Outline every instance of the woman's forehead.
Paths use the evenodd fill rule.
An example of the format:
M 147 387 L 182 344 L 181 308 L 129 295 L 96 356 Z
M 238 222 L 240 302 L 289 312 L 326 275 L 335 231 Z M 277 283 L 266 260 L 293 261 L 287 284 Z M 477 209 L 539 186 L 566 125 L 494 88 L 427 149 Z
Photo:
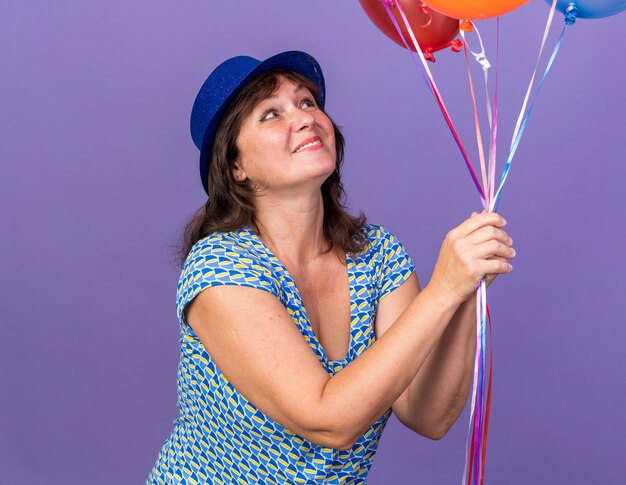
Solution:
M 277 76 L 277 81 L 274 90 L 262 98 L 260 101 L 269 100 L 275 99 L 279 97 L 279 91 L 283 91 L 289 94 L 298 94 L 302 91 L 310 92 L 309 88 L 303 84 L 297 81 L 292 81 L 292 80 L 281 75 Z

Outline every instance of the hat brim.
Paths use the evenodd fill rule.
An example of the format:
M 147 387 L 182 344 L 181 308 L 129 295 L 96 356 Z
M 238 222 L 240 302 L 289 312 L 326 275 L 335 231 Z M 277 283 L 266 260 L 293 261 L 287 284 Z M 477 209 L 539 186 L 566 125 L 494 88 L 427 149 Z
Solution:
M 208 173 L 212 151 L 215 134 L 224 115 L 228 109 L 232 100 L 246 84 L 257 76 L 265 72 L 278 69 L 295 72 L 311 80 L 319 89 L 319 100 L 322 107 L 324 107 L 325 99 L 325 80 L 319 63 L 310 55 L 301 51 L 287 51 L 273 56 L 261 62 L 244 77 L 232 90 L 212 116 L 205 131 L 200 152 L 200 175 L 205 192 L 209 195 L 208 184 Z

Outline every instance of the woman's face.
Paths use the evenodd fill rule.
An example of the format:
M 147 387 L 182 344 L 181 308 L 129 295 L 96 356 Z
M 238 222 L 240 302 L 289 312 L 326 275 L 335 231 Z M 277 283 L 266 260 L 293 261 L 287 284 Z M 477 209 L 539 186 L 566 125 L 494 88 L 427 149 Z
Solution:
M 233 172 L 236 180 L 242 181 L 247 178 L 260 187 L 262 191 L 281 192 L 290 192 L 308 186 L 319 187 L 334 170 L 336 165 L 336 153 L 334 131 L 331 120 L 316 104 L 314 98 L 309 89 L 280 76 L 276 91 L 271 96 L 259 102 L 243 122 L 237 140 L 237 145 L 240 155 Z

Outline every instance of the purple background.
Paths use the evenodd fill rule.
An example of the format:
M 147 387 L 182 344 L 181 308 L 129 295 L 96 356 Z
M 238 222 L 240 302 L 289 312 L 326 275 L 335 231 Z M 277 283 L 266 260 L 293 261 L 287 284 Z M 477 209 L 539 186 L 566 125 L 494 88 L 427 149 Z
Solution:
M 175 418 L 178 332 L 174 306 L 178 269 L 171 248 L 187 216 L 204 202 L 197 171 L 197 152 L 188 134 L 188 117 L 195 93 L 212 67 L 229 56 L 245 53 L 262 58 L 283 50 L 303 49 L 318 57 L 327 77 L 329 111 L 343 128 L 347 141 L 345 180 L 351 207 L 395 232 L 412 254 L 423 284 L 427 284 L 443 235 L 480 205 L 452 138 L 407 53 L 376 31 L 355 0 L 274 1 L 37 1 L 1 0 L 0 7 L 0 208 L 1 213 L 0 334 L 0 471 L 6 484 L 136 484 L 144 481 Z M 620 194 L 626 178 L 624 123 L 626 73 L 622 45 L 626 14 L 601 20 L 579 22 L 570 29 L 519 150 L 500 206 L 519 254 L 512 274 L 498 280 L 489 293 L 494 321 L 495 376 L 486 481 L 493 484 L 617 484 L 626 481 L 626 384 L 624 294 L 626 283 L 624 205 Z M 468 410 L 441 442 L 428 441 L 391 422 L 383 438 L 369 481 L 370 485 L 457 484 L 462 473 Z M 501 148 L 507 147 L 549 10 L 543 0 L 535 0 L 501 19 Z M 444 52 L 432 66 L 468 148 L 475 152 L 463 55 Z M 484 22 L 481 29 L 494 54 L 493 22 Z

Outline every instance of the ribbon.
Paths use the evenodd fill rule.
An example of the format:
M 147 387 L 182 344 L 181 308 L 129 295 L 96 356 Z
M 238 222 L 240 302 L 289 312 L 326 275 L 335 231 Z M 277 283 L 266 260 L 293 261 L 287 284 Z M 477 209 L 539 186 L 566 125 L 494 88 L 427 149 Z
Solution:
M 498 111 L 499 79 L 499 50 L 500 28 L 500 17 L 497 18 L 496 39 L 496 68 L 495 81 L 494 104 L 494 110 L 492 128 L 492 143 L 490 149 L 489 180 L 489 200 L 492 201 L 494 197 L 495 174 L 496 166 L 497 144 Z M 494 210 L 490 205 L 490 211 Z
M 473 111 L 475 124 L 475 128 L 481 171 L 483 186 L 485 188 L 489 187 L 485 162 L 484 150 L 482 136 L 478 114 L 477 106 L 472 75 L 468 57 L 466 44 L 464 41 L 464 51 L 466 62 L 471 98 L 473 106 Z M 487 203 L 490 201 L 487 198 Z
M 434 96 L 459 149 L 478 192 L 484 209 L 493 212 L 497 210 L 503 187 L 509 173 L 511 164 L 524 132 L 538 96 L 562 43 L 566 26 L 575 23 L 577 13 L 575 4 L 571 2 L 566 10 L 566 21 L 532 99 L 531 95 L 540 62 L 554 16 L 557 0 L 553 0 L 535 65 L 514 130 L 509 152 L 497 190 L 495 191 L 498 123 L 499 55 L 500 22 L 498 16 L 496 29 L 497 43 L 493 113 L 489 94 L 488 73 L 491 65 L 487 58 L 480 32 L 475 28 L 480 44 L 480 51 L 474 51 L 468 46 L 465 33 L 461 31 L 473 109 L 478 150 L 481 170 L 482 186 L 447 109 L 421 49 L 399 2 L 392 0 L 381 0 L 388 15 L 429 89 Z M 490 413 L 493 370 L 493 352 L 491 344 L 492 321 L 487 302 L 486 282 L 483 278 L 476 292 L 477 306 L 476 351 L 473 374 L 472 394 L 465 463 L 462 484 L 483 484 Z M 483 70 L 486 98 L 487 115 L 491 133 L 488 168 L 486 162 L 468 50 Z M 392 11 L 392 7 L 397 9 L 419 57 L 418 62 Z M 486 360 L 487 332 L 489 336 L 489 361 Z M 488 366 L 489 372 L 485 397 L 485 370 Z
M 422 51 L 405 14 L 399 2 L 395 2 L 392 0 L 382 0 L 387 13 L 403 42 L 411 55 L 412 59 L 420 71 L 430 90 L 433 94 L 455 141 L 463 157 L 467 168 L 480 196 L 483 207 L 486 208 L 487 204 L 484 191 L 478 179 L 468 154 L 460 138 L 449 113 L 447 109 Z M 408 43 L 390 7 L 397 8 L 422 64 L 418 63 L 412 50 L 408 47 Z
M 489 69 L 491 68 L 491 64 L 487 58 L 485 49 L 481 34 L 477 26 L 473 25 L 474 29 L 478 38 L 480 46 L 480 51 L 473 51 L 469 45 L 465 36 L 465 31 L 461 30 L 459 31 L 463 39 L 463 42 L 468 51 L 472 54 L 475 60 L 481 67 L 483 71 L 484 77 L 485 92 L 487 107 L 487 113 L 490 129 L 492 125 L 492 113 L 490 100 L 490 96 L 488 88 L 488 83 Z
M 484 460 L 486 455 L 485 430 L 488 417 L 484 411 L 484 374 L 485 360 L 484 356 L 485 340 L 485 321 L 487 313 L 486 298 L 486 285 L 483 279 L 477 293 L 477 322 L 476 357 L 474 369 L 474 379 L 471 416 L 468 437 L 471 443 L 466 462 L 466 472 L 469 464 L 469 476 L 473 477 L 475 482 L 484 476 Z M 410 54 L 413 61 L 421 72 L 423 78 L 436 100 L 452 134 L 461 152 L 474 183 L 478 191 L 484 208 L 488 208 L 488 201 L 484 194 L 488 185 L 481 186 L 467 153 L 462 143 L 443 100 L 424 56 L 400 4 L 391 0 L 382 0 L 389 17 Z M 477 138 L 481 160 L 481 164 L 483 183 L 487 183 L 484 155 L 471 73 L 468 69 L 476 122 Z M 408 32 L 421 62 L 421 66 L 410 48 L 390 7 L 397 8 Z M 493 130 L 497 124 L 497 110 L 494 111 Z M 490 160 L 494 160 L 495 150 L 492 142 L 492 151 L 490 155 Z M 465 52 L 467 61 L 467 50 Z
M 509 155 L 504 166 L 500 182 L 495 197 L 491 199 L 490 210 L 497 210 L 504 184 L 508 176 L 512 162 L 534 107 L 535 103 L 560 49 L 566 29 L 567 25 L 573 25 L 576 15 L 576 8 L 573 4 L 569 4 L 566 14 L 565 24 L 562 29 L 533 97 L 528 109 L 524 114 L 530 95 L 536 74 L 538 70 L 538 66 L 547 38 L 553 19 L 554 13 L 556 8 L 557 0 L 553 0 L 538 56 L 528 89 L 516 124 L 510 149 Z

